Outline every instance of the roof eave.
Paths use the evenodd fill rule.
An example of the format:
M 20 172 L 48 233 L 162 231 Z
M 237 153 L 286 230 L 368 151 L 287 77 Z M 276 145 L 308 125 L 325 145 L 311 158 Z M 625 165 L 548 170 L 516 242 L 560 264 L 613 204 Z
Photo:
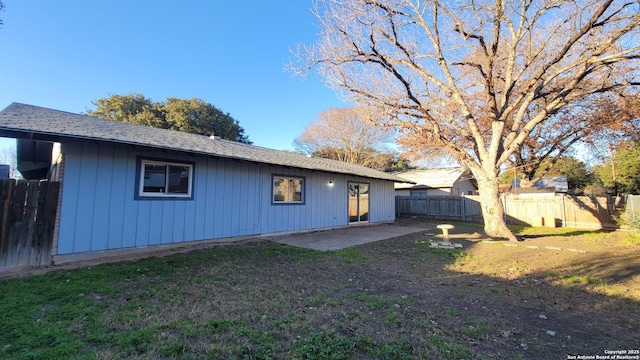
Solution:
M 62 142 L 65 140 L 76 140 L 102 142 L 117 144 L 128 145 L 155 149 L 176 151 L 180 152 L 220 158 L 279 166 L 304 169 L 314 171 L 339 174 L 360 177 L 365 177 L 399 183 L 407 183 L 414 184 L 416 183 L 398 177 L 393 175 L 387 177 L 377 176 L 367 176 L 351 172 L 332 171 L 312 166 L 289 165 L 280 163 L 272 162 L 251 160 L 238 156 L 219 154 L 212 154 L 208 152 L 195 150 L 196 149 L 189 150 L 164 146 L 155 145 L 141 142 L 133 142 L 116 139 L 107 139 L 100 137 L 94 137 L 54 133 L 45 131 L 16 129 L 4 127 L 0 126 L 0 137 L 7 137 L 19 139 L 24 139 L 53 142 Z

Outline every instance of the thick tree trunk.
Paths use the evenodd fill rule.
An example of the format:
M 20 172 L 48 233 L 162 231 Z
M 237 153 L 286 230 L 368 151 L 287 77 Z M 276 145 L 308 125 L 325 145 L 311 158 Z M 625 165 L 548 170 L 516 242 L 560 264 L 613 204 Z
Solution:
M 507 239 L 513 241 L 517 241 L 517 239 L 506 225 L 504 217 L 504 210 L 503 205 L 499 196 L 498 185 L 498 181 L 497 177 L 483 177 L 481 176 L 477 178 L 478 182 L 480 202 L 481 204 L 484 221 L 484 229 L 487 236 L 498 239 Z

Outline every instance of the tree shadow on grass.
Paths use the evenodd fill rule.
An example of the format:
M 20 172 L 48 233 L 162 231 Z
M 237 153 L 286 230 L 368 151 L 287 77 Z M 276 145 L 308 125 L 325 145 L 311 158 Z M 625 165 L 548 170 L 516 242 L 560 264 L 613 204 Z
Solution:
M 600 254 L 586 254 L 581 257 L 561 267 L 556 267 L 548 271 L 562 274 L 565 279 L 575 277 L 577 282 L 588 284 L 614 285 L 623 283 L 631 280 L 640 277 L 640 266 L 638 266 L 638 255 L 635 253 L 619 254 L 615 256 L 603 256 Z
M 500 259 L 511 263 L 491 264 L 494 260 L 483 255 L 474 255 L 474 249 L 479 243 L 463 241 L 464 249 L 448 254 L 440 249 L 428 249 L 429 244 L 413 243 L 417 251 L 400 255 L 393 260 L 385 256 L 386 267 L 398 266 L 393 272 L 402 286 L 395 290 L 407 292 L 417 300 L 415 306 L 428 307 L 433 320 L 446 331 L 450 331 L 474 351 L 474 357 L 488 356 L 496 358 L 566 358 L 567 354 L 604 355 L 604 350 L 637 346 L 637 330 L 640 326 L 640 292 L 637 286 L 640 273 L 636 252 L 620 256 L 604 256 L 600 254 L 579 254 L 577 259 L 549 268 L 531 271 L 527 269 L 526 258 L 534 256 L 546 257 L 558 255 L 548 250 L 505 247 L 499 244 L 486 246 L 502 247 L 506 255 Z M 482 337 L 472 336 L 479 324 L 490 329 Z M 366 251 L 381 252 L 388 244 L 372 244 Z M 379 273 L 373 281 L 392 281 Z M 411 238 L 398 238 L 394 242 L 410 242 Z
M 553 236 L 574 237 L 585 235 L 598 234 L 603 234 L 612 233 L 616 230 L 606 229 L 595 229 L 587 230 L 589 229 L 579 230 L 568 230 L 564 228 L 558 228 L 557 230 L 553 229 L 545 230 L 544 233 L 538 234 L 519 234 L 516 232 L 516 236 L 523 239 L 523 240 L 541 238 Z
M 1 344 L 17 344 L 29 334 L 38 339 L 48 338 L 44 329 L 57 328 L 57 336 L 80 344 L 79 357 L 100 353 L 123 357 L 150 358 L 174 349 L 165 357 L 264 358 L 336 358 L 339 351 L 343 358 L 512 359 L 564 359 L 569 355 L 604 355 L 604 350 L 637 348 L 637 330 L 640 326 L 640 294 L 627 294 L 611 286 L 635 285 L 637 251 L 621 255 L 578 254 L 547 268 L 528 270 L 527 259 L 561 256 L 554 252 L 455 239 L 465 245 L 463 250 L 432 249 L 423 232 L 330 252 L 323 252 L 264 242 L 204 249 L 160 258 L 103 265 L 76 270 L 65 270 L 40 279 L 37 291 L 49 297 L 34 296 L 33 279 L 18 280 L 8 293 L 20 301 L 6 302 L 7 309 L 27 301 L 34 310 L 47 309 L 48 316 L 40 316 L 41 322 L 34 321 L 33 314 L 23 311 L 7 311 L 0 321 L 0 328 L 29 326 L 3 339 L 0 333 Z M 0 356 L 31 350 L 27 345 L 7 348 Z M 65 312 L 55 310 L 70 302 L 81 311 Z M 55 348 L 64 343 L 54 338 L 45 345 Z M 593 287 L 601 279 L 608 279 L 605 287 Z M 498 257 L 482 251 L 483 247 L 497 251 Z M 144 346 L 135 346 L 142 337 Z

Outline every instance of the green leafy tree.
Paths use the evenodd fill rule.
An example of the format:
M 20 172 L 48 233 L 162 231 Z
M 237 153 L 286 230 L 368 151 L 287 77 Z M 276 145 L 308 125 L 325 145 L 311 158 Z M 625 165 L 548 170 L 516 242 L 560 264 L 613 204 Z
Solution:
M 414 169 L 417 167 L 413 166 L 410 160 L 403 155 L 395 155 L 392 160 L 392 161 L 389 162 L 384 170 L 388 172 L 392 172 L 405 170 Z
M 593 172 L 589 169 L 585 163 L 570 156 L 561 156 L 554 160 L 554 164 L 546 170 L 543 176 L 565 176 L 567 179 L 569 190 L 577 194 L 581 194 L 586 187 L 594 182 L 595 178 Z
M 166 116 L 161 103 L 155 103 L 150 99 L 146 98 L 141 94 L 130 94 L 126 95 L 112 95 L 108 97 L 98 99 L 92 102 L 96 109 L 85 111 L 88 115 L 116 121 L 120 121 L 135 124 L 156 127 L 166 129 L 170 128 L 166 120 Z
M 640 194 L 640 141 L 627 147 L 622 148 L 615 151 L 613 162 L 615 165 L 615 181 L 614 183 L 613 168 L 611 165 L 611 158 L 607 159 L 600 165 L 594 167 L 594 172 L 599 180 L 609 193 L 614 194 L 616 190 L 620 193 L 636 194 Z
M 539 173 L 534 174 L 535 179 L 539 180 L 543 177 L 548 176 L 552 177 L 557 176 L 565 176 L 567 180 L 569 191 L 575 194 L 583 194 L 586 187 L 596 183 L 596 177 L 593 172 L 589 169 L 585 163 L 570 156 L 566 155 L 562 155 L 551 159 L 545 159 L 551 164 L 539 164 L 538 169 Z M 520 180 L 520 186 L 527 187 L 533 184 L 522 180 L 530 175 L 520 167 L 512 168 L 507 169 L 501 173 L 499 183 L 502 184 L 512 184 L 514 177 Z
M 229 113 L 225 113 L 209 103 L 197 98 L 183 99 L 170 97 L 165 102 L 154 102 L 140 94 L 130 94 L 126 95 L 112 95 L 108 97 L 98 99 L 93 102 L 95 109 L 86 111 L 87 115 L 118 121 L 204 135 L 215 135 L 225 139 L 250 144 L 248 137 L 244 134 L 244 130 L 239 124 Z

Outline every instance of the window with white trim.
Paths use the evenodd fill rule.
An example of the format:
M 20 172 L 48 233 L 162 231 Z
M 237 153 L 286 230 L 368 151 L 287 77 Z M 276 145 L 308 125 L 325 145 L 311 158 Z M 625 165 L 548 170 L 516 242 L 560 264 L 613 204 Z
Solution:
M 292 204 L 302 204 L 304 201 L 304 178 L 300 177 L 283 176 L 275 175 L 273 177 L 273 202 L 281 204 L 291 203 Z
M 192 194 L 193 174 L 193 164 L 188 163 L 170 162 L 154 160 L 140 159 L 138 190 L 138 196 L 142 198 L 149 197 L 160 198 L 164 197 L 171 198 L 191 198 Z

